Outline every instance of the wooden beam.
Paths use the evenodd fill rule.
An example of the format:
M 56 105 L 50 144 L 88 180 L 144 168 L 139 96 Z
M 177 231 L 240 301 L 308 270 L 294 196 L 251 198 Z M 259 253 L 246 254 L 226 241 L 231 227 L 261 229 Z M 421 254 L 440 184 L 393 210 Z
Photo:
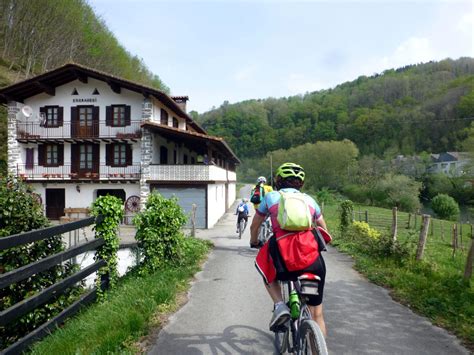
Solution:
M 81 295 L 79 299 L 52 319 L 46 323 L 45 323 L 6 349 L 1 352 L 6 355 L 18 354 L 20 353 L 36 340 L 40 339 L 48 335 L 60 325 L 64 322 L 65 319 L 73 315 L 95 300 L 97 295 L 97 288 L 94 288 L 86 293 Z M 101 282 L 101 288 L 105 289 L 106 282 Z
M 42 259 L 6 273 L 0 276 L 0 290 L 12 284 L 25 279 L 44 270 L 48 269 L 53 266 L 63 262 L 86 251 L 93 250 L 105 243 L 103 239 L 94 239 L 91 241 L 80 244 L 74 247 Z
M 10 102 L 10 101 L 23 103 L 24 102 L 23 99 L 22 99 L 8 95 L 9 94 L 0 94 L 0 97 L 4 100 L 2 101 Z
M 51 86 L 40 81 L 36 81 L 35 84 L 41 88 L 44 92 L 51 96 L 55 96 L 55 87 Z
M 92 224 L 96 222 L 95 217 L 90 217 L 85 219 L 65 224 L 27 232 L 13 235 L 6 237 L 0 239 L 0 250 L 8 249 L 16 246 L 25 244 L 40 240 L 71 231 L 75 229 L 81 228 Z
M 72 71 L 76 77 L 79 81 L 86 84 L 88 83 L 88 79 L 87 75 L 84 74 L 76 70 L 72 70 Z
M 121 93 L 121 89 L 120 85 L 119 85 L 116 83 L 110 80 L 107 80 L 107 84 L 109 85 L 113 92 L 118 93 L 116 94 L 120 94 Z

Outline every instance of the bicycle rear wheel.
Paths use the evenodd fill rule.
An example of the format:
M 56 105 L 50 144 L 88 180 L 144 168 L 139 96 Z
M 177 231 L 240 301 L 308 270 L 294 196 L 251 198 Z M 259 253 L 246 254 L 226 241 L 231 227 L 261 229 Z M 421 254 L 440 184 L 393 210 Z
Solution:
M 239 223 L 239 239 L 241 239 L 242 234 L 244 230 L 244 221 L 242 218 Z
M 328 352 L 324 336 L 321 330 L 315 321 L 310 319 L 304 319 L 301 325 L 300 332 L 300 349 L 299 354 L 323 355 L 327 355 Z

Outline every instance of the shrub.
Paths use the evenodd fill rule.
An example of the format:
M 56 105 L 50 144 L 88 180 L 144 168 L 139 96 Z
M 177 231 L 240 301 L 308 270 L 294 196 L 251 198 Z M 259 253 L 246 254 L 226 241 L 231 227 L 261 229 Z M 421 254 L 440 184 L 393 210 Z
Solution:
M 110 285 L 112 288 L 118 278 L 117 264 L 118 266 L 118 259 L 119 239 L 117 233 L 118 227 L 123 217 L 124 209 L 122 201 L 118 198 L 114 196 L 107 195 L 98 197 L 94 202 L 92 206 L 92 215 L 97 216 L 101 215 L 104 218 L 98 223 L 96 223 L 94 227 L 96 238 L 103 238 L 106 242 L 98 248 L 94 259 L 102 259 L 106 261 L 107 265 L 99 270 L 98 275 L 97 282 L 100 286 L 100 279 L 102 275 L 108 274 Z
M 381 207 L 391 208 L 395 206 L 400 210 L 407 211 L 415 211 L 420 208 L 419 196 L 422 184 L 407 176 L 401 175 L 386 174 L 383 178 L 379 180 L 373 188 L 375 199 L 374 203 Z
M 143 272 L 153 271 L 167 263 L 172 263 L 179 262 L 181 258 L 181 254 L 180 250 L 183 238 L 181 228 L 186 222 L 186 217 L 183 211 L 177 202 L 176 198 L 166 199 L 157 192 L 153 192 L 149 197 L 146 203 L 145 210 L 137 214 L 134 219 L 134 223 L 137 229 L 136 239 L 144 257 L 142 264 L 143 266 Z
M 377 231 L 377 230 L 370 227 L 368 223 L 355 221 L 352 224 L 353 229 L 356 234 L 363 238 L 366 238 L 376 240 L 380 239 L 381 233 Z
M 351 225 L 353 216 L 353 205 L 352 201 L 348 200 L 346 200 L 341 203 L 339 207 L 340 223 L 340 228 L 341 234 L 344 234 L 347 230 L 350 225 Z
M 396 261 L 401 262 L 408 259 L 414 247 L 409 242 L 403 243 L 396 241 L 387 233 L 382 233 L 375 229 L 365 222 L 358 222 L 356 221 L 351 224 L 344 238 L 346 243 L 350 243 L 351 248 L 370 256 L 386 258 L 389 257 Z
M 432 201 L 431 206 L 433 210 L 439 218 L 451 220 L 456 220 L 460 214 L 460 210 L 458 204 L 453 198 L 448 195 L 444 194 L 439 194 L 434 197 Z
M 49 226 L 49 222 L 43 214 L 41 206 L 31 187 L 11 176 L 0 178 L 0 205 L 2 209 L 0 216 L 0 237 L 3 237 Z M 0 327 L 0 350 L 17 340 L 54 316 L 72 302 L 81 288 L 73 287 L 64 294 L 37 308 L 4 327 Z M 24 280 L 20 281 L 0 290 L 0 312 L 26 298 L 30 297 L 47 287 L 51 286 L 74 271 L 74 266 L 68 262 L 63 265 L 58 265 Z M 64 250 L 61 235 L 25 245 L 8 249 L 0 252 L 0 273 L 7 272 L 13 270 Z

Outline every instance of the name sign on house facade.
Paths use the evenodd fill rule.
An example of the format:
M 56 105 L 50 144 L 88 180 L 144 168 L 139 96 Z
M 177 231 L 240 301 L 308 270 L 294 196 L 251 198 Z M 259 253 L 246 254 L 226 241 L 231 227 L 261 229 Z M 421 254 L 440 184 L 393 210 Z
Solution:
M 73 101 L 73 103 L 87 102 L 88 103 L 97 102 L 97 98 L 74 98 Z

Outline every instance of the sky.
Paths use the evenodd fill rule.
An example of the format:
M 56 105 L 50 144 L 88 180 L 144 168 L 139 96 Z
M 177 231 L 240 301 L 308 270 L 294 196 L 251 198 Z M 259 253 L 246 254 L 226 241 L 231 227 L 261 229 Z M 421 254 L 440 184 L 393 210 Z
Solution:
M 286 97 L 329 88 L 364 75 L 371 75 L 402 66 L 447 58 L 474 57 L 474 1 L 450 0 L 387 1 L 383 0 L 358 1 L 350 0 L 305 1 L 275 0 L 246 1 L 214 0 L 210 1 L 180 0 L 89 0 L 90 4 L 125 48 L 132 54 L 140 57 L 151 71 L 159 76 L 170 89 L 172 95 L 189 95 L 188 109 L 202 113 L 227 101 L 233 103 L 249 99 Z

